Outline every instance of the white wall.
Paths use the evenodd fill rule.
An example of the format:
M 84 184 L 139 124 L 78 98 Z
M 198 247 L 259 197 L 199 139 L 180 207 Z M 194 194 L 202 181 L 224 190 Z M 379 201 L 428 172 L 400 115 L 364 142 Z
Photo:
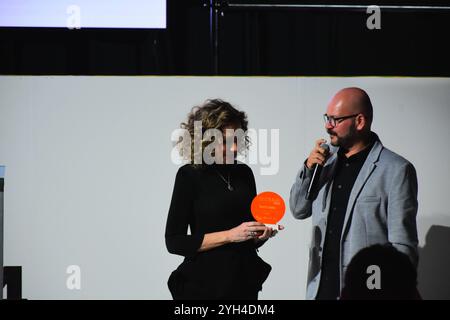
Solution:
M 247 111 L 251 128 L 280 129 L 280 169 L 276 176 L 259 175 L 259 166 L 253 165 L 258 191 L 270 190 L 277 192 L 287 201 L 294 176 L 318 137 L 326 138 L 322 117 L 328 101 L 338 89 L 349 86 L 358 86 L 367 90 L 374 105 L 374 128 L 386 146 L 407 158 L 416 166 L 419 180 L 419 211 L 418 222 L 421 253 L 428 258 L 419 271 L 420 288 L 426 297 L 450 298 L 449 266 L 449 253 L 442 242 L 450 239 L 450 213 L 446 199 L 450 179 L 448 141 L 450 134 L 450 79 L 418 78 L 374 78 L 152 77 L 35 77 L 1 76 L 0 81 L 0 165 L 6 165 L 5 194 L 5 265 L 19 265 L 23 267 L 23 297 L 31 299 L 170 299 L 166 284 L 169 274 L 183 259 L 166 253 L 164 241 L 164 227 L 177 167 L 169 160 L 172 147 L 170 136 L 192 107 L 208 98 L 220 97 Z M 260 299 L 304 299 L 310 235 L 310 221 L 296 221 L 288 210 L 282 222 L 287 228 L 260 250 L 261 255 L 274 268 L 265 285 Z M 67 290 L 66 285 L 68 265 L 80 265 L 82 274 L 80 290 Z M 432 269 L 443 272 L 437 280 Z

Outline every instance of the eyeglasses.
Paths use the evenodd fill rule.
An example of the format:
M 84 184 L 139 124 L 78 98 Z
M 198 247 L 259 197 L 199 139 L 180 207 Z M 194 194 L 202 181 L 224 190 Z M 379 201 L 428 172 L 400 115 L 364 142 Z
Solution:
M 351 115 L 339 117 L 328 116 L 327 114 L 322 115 L 324 116 L 324 120 L 327 125 L 327 123 L 329 124 L 333 127 L 334 127 L 338 126 L 336 125 L 347 119 L 358 116 L 359 114 L 359 113 Z

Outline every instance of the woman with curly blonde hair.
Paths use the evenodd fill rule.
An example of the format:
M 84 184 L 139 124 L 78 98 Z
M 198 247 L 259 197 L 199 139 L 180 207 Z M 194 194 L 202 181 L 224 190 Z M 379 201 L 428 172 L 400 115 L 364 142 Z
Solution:
M 177 173 L 167 220 L 165 236 L 167 249 L 170 253 L 185 256 L 184 260 L 169 278 L 168 285 L 174 299 L 257 299 L 263 284 L 272 268 L 257 255 L 257 249 L 278 231 L 253 220 L 250 209 L 251 203 L 256 194 L 255 180 L 252 171 L 247 165 L 237 161 L 236 157 L 239 152 L 245 152 L 250 144 L 246 133 L 248 123 L 246 114 L 223 100 L 215 99 L 206 101 L 203 105 L 193 108 L 186 122 L 180 125 L 189 134 L 180 143 L 180 153 L 190 162 L 179 168 Z

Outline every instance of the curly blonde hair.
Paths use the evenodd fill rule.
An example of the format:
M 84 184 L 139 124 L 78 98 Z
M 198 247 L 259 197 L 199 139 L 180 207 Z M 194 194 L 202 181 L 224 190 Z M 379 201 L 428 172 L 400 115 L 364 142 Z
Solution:
M 237 141 L 239 153 L 244 153 L 248 151 L 250 144 L 250 139 L 247 133 L 248 127 L 248 122 L 246 113 L 238 110 L 229 103 L 220 99 L 209 99 L 199 106 L 194 106 L 188 114 L 187 121 L 180 124 L 181 128 L 186 130 L 190 134 L 190 139 L 186 139 L 180 138 L 177 144 L 179 148 L 180 155 L 187 160 L 193 165 L 197 165 L 194 160 L 201 153 L 202 165 L 203 163 L 203 151 L 212 141 L 205 139 L 204 134 L 207 129 L 216 129 L 222 132 L 227 127 L 234 126 L 243 130 L 244 133 L 243 138 Z M 201 122 L 202 130 L 201 134 L 195 131 L 195 122 Z M 195 150 L 194 145 L 195 138 L 202 142 L 200 150 Z

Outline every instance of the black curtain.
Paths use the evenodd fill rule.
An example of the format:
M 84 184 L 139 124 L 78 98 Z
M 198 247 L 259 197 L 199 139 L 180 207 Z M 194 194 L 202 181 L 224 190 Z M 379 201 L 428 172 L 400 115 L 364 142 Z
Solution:
M 168 0 L 167 28 L 159 30 L 119 29 L 92 29 L 70 30 L 62 28 L 0 28 L 0 74 L 59 75 L 285 75 L 328 75 L 332 76 L 367 75 L 450 76 L 450 48 L 447 44 L 450 38 L 450 10 L 381 10 L 381 30 L 370 30 L 366 28 L 367 15 L 364 10 L 261 8 L 236 8 L 229 5 L 243 1 L 220 1 L 223 16 L 219 15 L 218 49 L 216 66 L 211 34 L 209 1 L 189 0 Z M 261 3 L 309 4 L 318 1 L 255 1 Z M 418 5 L 418 2 L 401 2 L 385 1 L 376 4 L 404 4 Z M 427 2 L 422 5 L 444 5 L 444 2 Z M 342 1 L 321 1 L 320 3 L 342 4 Z

